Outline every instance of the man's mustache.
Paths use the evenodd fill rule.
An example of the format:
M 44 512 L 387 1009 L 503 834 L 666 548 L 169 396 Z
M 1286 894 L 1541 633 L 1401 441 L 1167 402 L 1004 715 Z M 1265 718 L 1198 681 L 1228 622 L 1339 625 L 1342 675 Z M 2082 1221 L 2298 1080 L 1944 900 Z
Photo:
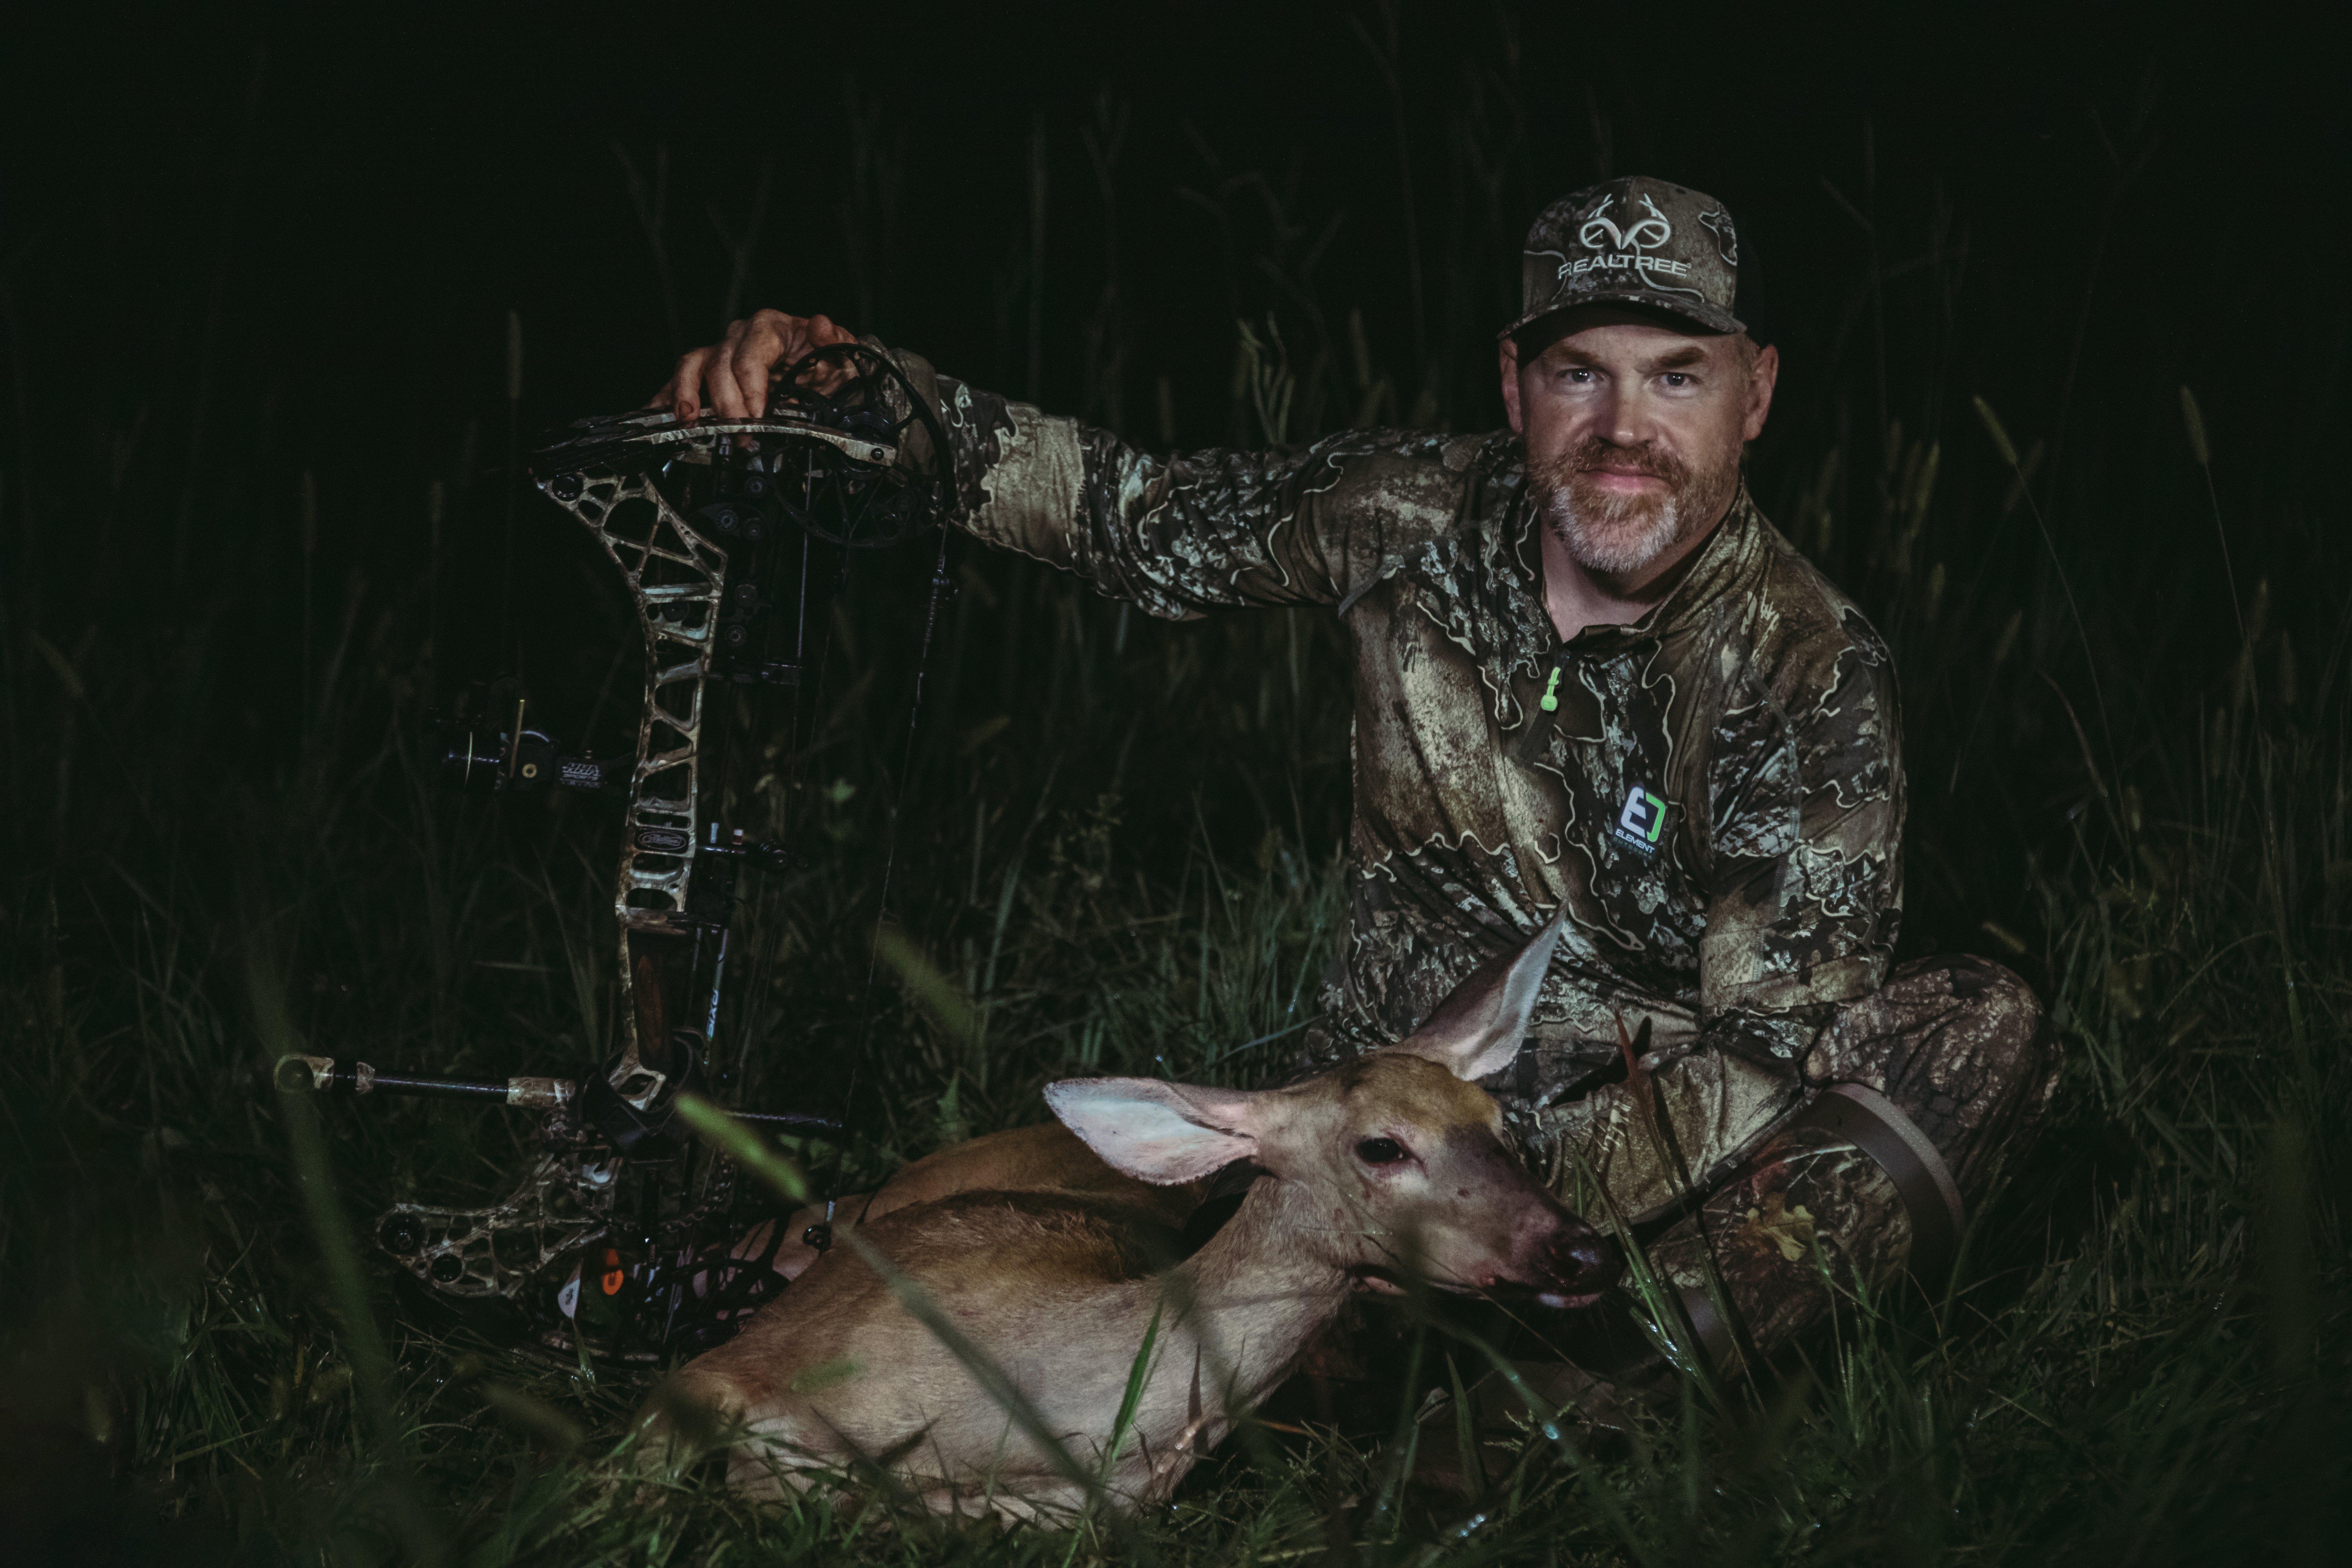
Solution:
M 1678 489 L 1688 478 L 1687 467 L 1670 453 L 1653 445 L 1625 446 L 1590 437 L 1571 450 L 1566 466 L 1571 473 L 1587 473 L 1601 469 L 1628 470 L 1664 480 Z
M 1690 479 L 1687 466 L 1667 449 L 1647 443 L 1633 446 L 1613 443 L 1599 437 L 1589 437 L 1568 451 L 1540 466 L 1533 477 L 1541 491 L 1553 491 L 1566 488 L 1579 476 L 1606 468 L 1637 473 L 1662 479 L 1674 490 L 1679 492 Z

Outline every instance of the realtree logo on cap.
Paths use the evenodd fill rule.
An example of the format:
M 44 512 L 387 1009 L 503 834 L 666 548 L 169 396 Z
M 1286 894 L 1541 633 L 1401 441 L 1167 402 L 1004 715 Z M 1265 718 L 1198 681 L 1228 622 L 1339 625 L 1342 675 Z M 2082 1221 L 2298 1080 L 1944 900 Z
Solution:
M 1658 311 L 1717 333 L 1746 330 L 1733 311 L 1737 293 L 1739 255 L 1736 227 L 1723 205 L 1696 191 L 1647 177 L 1628 177 L 1591 187 L 1551 204 L 1531 226 L 1523 255 L 1523 311 L 1507 335 L 1552 312 L 1586 304 L 1613 303 Z
M 1639 198 L 1647 214 L 1622 230 L 1607 215 L 1616 197 L 1604 197 L 1600 209 L 1582 225 L 1577 237 L 1580 245 L 1599 253 L 1574 258 L 1562 257 L 1556 276 L 1564 279 L 1598 269 L 1627 268 L 1687 278 L 1693 270 L 1687 262 L 1644 253 L 1667 245 L 1674 232 L 1670 222 L 1647 195 Z

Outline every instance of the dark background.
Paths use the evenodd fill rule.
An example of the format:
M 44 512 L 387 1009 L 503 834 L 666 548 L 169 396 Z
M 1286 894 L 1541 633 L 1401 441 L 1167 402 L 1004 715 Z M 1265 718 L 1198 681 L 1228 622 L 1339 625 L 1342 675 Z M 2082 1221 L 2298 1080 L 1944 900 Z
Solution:
M 234 875 L 239 826 L 92 783 L 168 777 L 201 801 L 289 778 L 329 718 L 413 732 L 457 683 L 523 666 L 548 712 L 609 746 L 627 724 L 626 623 L 586 540 L 517 483 L 513 455 L 562 419 L 635 405 L 683 349 L 760 304 L 830 313 L 964 374 L 1164 446 L 1264 438 L 1234 376 L 1237 319 L 1276 325 L 1303 381 L 1293 439 L 1372 416 L 1473 429 L 1497 423 L 1491 331 L 1516 309 L 1517 236 L 1541 204 L 1606 172 L 1654 172 L 1727 199 L 1750 258 L 1742 305 L 1785 353 L 1780 398 L 1750 474 L 1769 513 L 1864 605 L 1899 652 L 1913 790 L 1908 950 L 1979 943 L 1981 922 L 2030 923 L 2033 859 L 2072 852 L 2096 765 L 2173 817 L 2204 789 L 2188 760 L 2241 663 L 2288 700 L 2334 667 L 2345 627 L 2331 460 L 2347 410 L 2347 140 L 2320 12 L 2103 7 L 1651 12 L 1377 5 L 966 9 L 474 7 L 358 27 L 292 13 L 138 9 L 19 23 L 0 268 L 0 524 L 7 822 L 36 861 L 118 855 L 126 831 Z M 1147 857 L 1204 823 L 1247 844 L 1269 820 L 1325 847 L 1345 816 L 1342 702 L 1258 708 L 1256 752 L 1155 724 L 1131 759 L 1139 773 L 1200 781 L 1128 816 Z M 1065 793 L 1118 785 L 1102 739 L 1036 689 L 1054 630 L 1041 572 L 957 545 L 984 591 L 957 611 L 945 727 L 1003 712 L 1027 754 L 1070 756 Z M 920 578 L 878 567 L 884 696 L 907 688 Z M 2215 453 L 2210 493 L 2182 426 L 2181 387 L 2194 387 Z M 1181 630 L 1139 632 L 1139 664 L 1192 658 Z M 1971 407 L 1980 396 L 2024 455 L 2021 483 Z M 1223 725 L 1211 678 L 1186 711 Z M 367 646 L 359 679 L 331 650 Z M 1110 626 L 1090 599 L 1070 625 Z
M 2319 462 L 2344 412 L 2346 144 L 2322 7 L 1821 8 L 1799 24 L 1771 9 L 1408 6 L 1399 49 L 1425 303 L 1412 310 L 1395 120 L 1355 6 L 1243 7 L 422 7 L 370 28 L 216 6 L 17 19 L 1 264 L 11 407 L 0 468 L 60 487 L 41 527 L 10 510 L 10 572 L 97 550 L 118 559 L 108 574 L 70 572 L 34 614 L 57 644 L 235 578 L 260 606 L 287 596 L 302 468 L 317 474 L 325 561 L 391 583 L 417 574 L 425 484 L 494 490 L 503 439 L 507 311 L 522 318 L 524 430 L 644 397 L 677 351 L 724 324 L 730 272 L 719 226 L 742 233 L 763 177 L 769 204 L 733 303 L 832 312 L 976 380 L 1026 394 L 1027 138 L 1043 122 L 1049 185 L 1041 401 L 1088 412 L 1083 335 L 1105 280 L 1103 211 L 1081 139 L 1105 90 L 1132 113 L 1120 164 L 1117 263 L 1127 335 L 1122 425 L 1152 441 L 1152 378 L 1171 378 L 1181 441 L 1225 437 L 1234 318 L 1289 303 L 1251 262 L 1268 244 L 1262 221 L 1233 238 L 1177 191 L 1264 170 L 1310 240 L 1339 219 L 1314 279 L 1335 321 L 1360 306 L 1376 359 L 1462 428 L 1497 422 L 1486 344 L 1516 287 L 1515 238 L 1538 205 L 1604 171 L 1658 173 L 1728 200 L 1750 244 L 1760 324 L 1786 351 L 1781 407 L 1756 460 L 1769 505 L 1835 436 L 1884 420 L 1976 443 L 1970 393 L 2058 450 L 2044 480 L 2061 532 L 2074 525 L 2068 475 L 2097 476 L 2099 519 L 2077 570 L 2131 575 L 2134 599 L 2184 626 L 2221 614 L 2214 573 L 2169 500 L 2190 474 L 2169 408 L 2178 383 L 2198 386 L 2220 449 L 2224 499 L 2315 552 Z M 666 288 L 614 150 L 652 178 L 666 152 Z M 1500 160 L 1490 195 L 1450 174 L 1463 134 Z M 551 511 L 526 527 L 534 546 L 561 537 Z M 862 269 L 845 237 L 861 203 Z M 274 726 L 268 681 L 247 692 Z

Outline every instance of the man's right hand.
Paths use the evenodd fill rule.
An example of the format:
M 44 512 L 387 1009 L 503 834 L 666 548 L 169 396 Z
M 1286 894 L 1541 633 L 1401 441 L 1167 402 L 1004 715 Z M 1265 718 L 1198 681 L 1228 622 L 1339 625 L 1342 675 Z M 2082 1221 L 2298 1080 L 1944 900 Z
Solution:
M 822 314 L 803 318 L 766 309 L 730 324 L 719 343 L 689 351 L 679 358 L 672 376 L 647 406 L 671 409 L 682 419 L 693 419 L 706 410 L 724 418 L 755 418 L 764 415 L 775 366 L 795 363 L 818 348 L 856 341 L 856 335 Z

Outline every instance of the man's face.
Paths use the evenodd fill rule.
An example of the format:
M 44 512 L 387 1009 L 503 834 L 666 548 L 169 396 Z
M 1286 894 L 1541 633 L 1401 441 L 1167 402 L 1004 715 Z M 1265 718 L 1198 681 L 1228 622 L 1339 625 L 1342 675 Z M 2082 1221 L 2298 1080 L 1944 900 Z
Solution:
M 1538 510 L 1574 561 L 1591 573 L 1635 584 L 1680 558 L 1684 547 L 1722 518 L 1737 490 L 1743 446 L 1762 430 L 1777 374 L 1777 350 L 1756 347 L 1748 337 L 1680 330 L 1634 313 L 1598 306 L 1564 314 L 1547 346 L 1507 341 L 1502 347 L 1502 384 L 1512 427 L 1525 440 L 1528 484 Z

